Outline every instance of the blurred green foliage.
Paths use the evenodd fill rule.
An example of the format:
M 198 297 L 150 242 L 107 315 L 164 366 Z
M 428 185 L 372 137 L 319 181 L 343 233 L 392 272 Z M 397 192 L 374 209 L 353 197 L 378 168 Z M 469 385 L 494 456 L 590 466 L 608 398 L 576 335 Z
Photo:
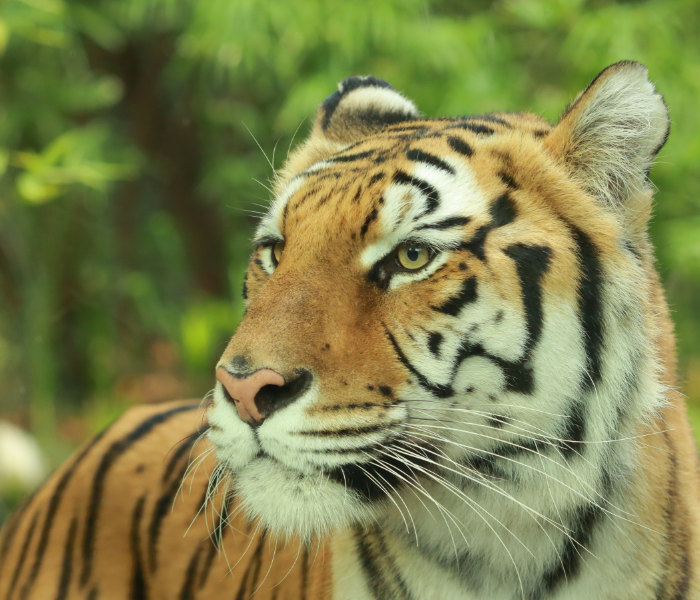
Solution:
M 122 410 L 125 403 L 204 395 L 213 383 L 213 365 L 241 316 L 240 288 L 256 214 L 267 201 L 271 168 L 261 149 L 280 167 L 294 136 L 303 139 L 317 104 L 347 75 L 372 73 L 389 81 L 429 115 L 477 113 L 498 110 L 532 110 L 554 121 L 569 101 L 606 65 L 625 58 L 644 62 L 671 108 L 673 132 L 651 175 L 659 190 L 652 230 L 678 330 L 682 378 L 693 403 L 700 399 L 700 314 L 695 308 L 700 289 L 700 137 L 698 122 L 700 87 L 700 6 L 697 1 L 503 0 L 497 2 L 446 0 L 375 0 L 371 3 L 338 1 L 172 0 L 4 0 L 0 10 L 0 412 L 32 429 L 57 460 L 70 446 Z

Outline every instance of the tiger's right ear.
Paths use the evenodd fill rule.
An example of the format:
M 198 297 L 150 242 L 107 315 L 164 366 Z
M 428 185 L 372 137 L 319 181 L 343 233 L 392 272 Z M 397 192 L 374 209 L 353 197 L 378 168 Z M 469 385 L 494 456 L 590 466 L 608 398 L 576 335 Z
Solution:
M 313 128 L 307 140 L 294 151 L 279 175 L 278 186 L 282 188 L 285 182 L 314 164 L 358 141 L 373 134 L 388 125 L 419 118 L 420 114 L 413 103 L 398 92 L 387 82 L 372 76 L 353 76 L 342 81 L 338 86 L 338 90 L 323 101 L 317 112 Z
M 387 82 L 372 76 L 353 76 L 342 81 L 338 86 L 338 90 L 323 101 L 318 110 L 313 130 L 311 136 L 322 136 L 331 141 L 349 144 L 369 135 L 387 125 L 418 118 L 420 114 L 414 104 L 399 93 Z

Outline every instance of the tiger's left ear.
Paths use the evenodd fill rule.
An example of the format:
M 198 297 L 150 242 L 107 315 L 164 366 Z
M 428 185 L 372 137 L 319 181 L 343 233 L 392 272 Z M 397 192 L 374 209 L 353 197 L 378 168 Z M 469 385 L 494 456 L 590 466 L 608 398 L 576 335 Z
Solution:
M 398 92 L 387 82 L 372 76 L 354 76 L 345 79 L 338 85 L 338 89 L 321 103 L 318 109 L 312 130 L 306 141 L 295 149 L 280 172 L 276 187 L 279 193 L 291 178 L 316 163 L 360 140 L 370 136 L 388 125 L 419 118 L 420 114 L 413 103 Z
M 566 110 L 553 130 L 544 140 L 547 147 L 564 161 L 573 178 L 586 190 L 606 205 L 627 218 L 626 204 L 649 188 L 647 177 L 654 159 L 668 137 L 670 124 L 668 111 L 663 99 L 648 79 L 646 66 L 635 62 L 626 61 L 614 64 L 603 70 Z
M 330 141 L 349 144 L 369 135 L 387 125 L 418 118 L 420 114 L 414 104 L 399 93 L 387 82 L 372 76 L 354 76 L 345 79 L 338 86 L 338 90 L 323 101 L 318 110 L 311 137 L 322 137 Z

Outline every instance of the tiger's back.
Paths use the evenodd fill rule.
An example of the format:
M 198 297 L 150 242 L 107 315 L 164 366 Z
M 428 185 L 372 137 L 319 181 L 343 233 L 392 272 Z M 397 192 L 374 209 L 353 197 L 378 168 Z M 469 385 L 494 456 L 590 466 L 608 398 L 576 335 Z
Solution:
M 218 489 L 208 487 L 215 465 L 209 442 L 201 435 L 206 427 L 201 403 L 179 402 L 134 408 L 80 449 L 5 524 L 0 543 L 0 598 L 66 599 L 71 598 L 126 598 L 183 599 L 236 598 L 289 599 L 326 597 L 329 587 L 329 550 L 320 544 L 304 546 L 293 540 L 286 542 L 272 540 L 236 511 L 236 501 L 221 480 Z

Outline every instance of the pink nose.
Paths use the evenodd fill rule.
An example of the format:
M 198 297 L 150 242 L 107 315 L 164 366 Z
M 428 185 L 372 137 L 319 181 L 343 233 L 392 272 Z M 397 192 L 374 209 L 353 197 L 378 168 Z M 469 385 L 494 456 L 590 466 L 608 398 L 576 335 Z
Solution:
M 256 397 L 262 388 L 269 385 L 282 387 L 286 384 L 283 376 L 271 369 L 261 369 L 246 377 L 237 377 L 227 371 L 224 367 L 219 366 L 216 371 L 217 380 L 222 384 L 235 405 L 242 420 L 251 424 L 261 422 L 268 415 L 261 413 L 256 402 Z

